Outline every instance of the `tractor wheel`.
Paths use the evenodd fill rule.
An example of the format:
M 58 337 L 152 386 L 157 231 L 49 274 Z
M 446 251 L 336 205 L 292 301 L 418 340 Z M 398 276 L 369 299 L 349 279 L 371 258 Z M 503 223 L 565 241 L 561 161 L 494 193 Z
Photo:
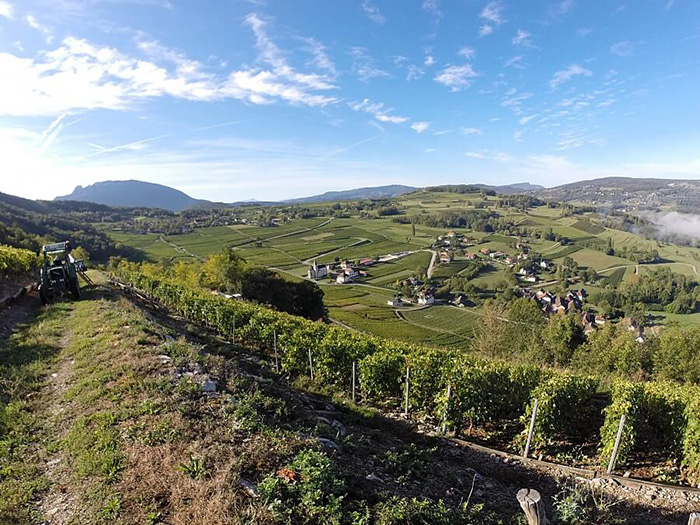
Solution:
M 49 299 L 43 286 L 44 285 L 39 285 L 38 289 L 39 295 L 42 305 L 46 305 L 49 303 Z
M 71 283 L 71 293 L 73 297 L 74 300 L 79 300 L 81 295 L 80 290 L 80 285 L 78 280 L 76 279 L 75 281 Z

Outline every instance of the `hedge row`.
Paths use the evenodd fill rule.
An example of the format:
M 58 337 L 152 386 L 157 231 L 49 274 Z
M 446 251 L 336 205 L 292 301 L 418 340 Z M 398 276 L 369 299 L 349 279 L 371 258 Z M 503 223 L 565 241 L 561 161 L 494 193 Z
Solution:
M 601 431 L 601 458 L 604 462 L 608 461 L 612 453 L 621 418 L 624 414 L 626 418 L 616 464 L 623 464 L 635 452 L 652 450 L 657 453 L 680 459 L 685 471 L 685 476 L 695 484 L 700 478 L 700 389 L 695 386 L 663 382 L 632 383 L 620 380 L 612 386 L 612 402 L 604 409 L 605 421 Z
M 25 274 L 34 271 L 38 268 L 38 258 L 36 254 L 28 250 L 23 249 L 19 249 L 4 245 L 0 245 L 0 276 L 7 276 L 19 274 Z

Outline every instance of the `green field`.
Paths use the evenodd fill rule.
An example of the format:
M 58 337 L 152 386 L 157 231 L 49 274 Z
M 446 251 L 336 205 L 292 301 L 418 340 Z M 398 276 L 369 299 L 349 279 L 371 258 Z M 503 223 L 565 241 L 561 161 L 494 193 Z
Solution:
M 321 264 L 344 260 L 355 261 L 367 257 L 375 258 L 398 252 L 412 252 L 406 256 L 366 268 L 367 276 L 355 285 L 338 285 L 330 281 L 319 282 L 325 294 L 325 301 L 331 318 L 356 329 L 388 337 L 445 346 L 466 346 L 479 315 L 477 311 L 437 305 L 421 309 L 410 308 L 397 311 L 386 303 L 397 293 L 395 283 L 414 275 L 425 274 L 431 259 L 430 246 L 450 229 L 471 239 L 464 252 L 477 254 L 486 248 L 513 256 L 520 251 L 514 247 L 521 239 L 515 235 L 474 231 L 462 228 L 444 228 L 398 222 L 389 217 L 371 217 L 359 214 L 341 217 L 322 216 L 290 219 L 281 217 L 278 226 L 257 226 L 251 223 L 270 208 L 254 207 L 248 213 L 251 224 L 197 228 L 194 232 L 180 235 L 169 235 L 163 239 L 157 234 L 134 235 L 117 232 L 109 232 L 115 240 L 141 251 L 150 260 L 195 260 L 187 254 L 204 257 L 232 247 L 251 264 L 273 268 L 289 279 L 305 278 L 308 267 L 314 260 Z M 561 209 L 539 206 L 526 211 L 497 207 L 497 198 L 473 194 L 460 194 L 440 192 L 415 192 L 392 200 L 405 217 L 422 217 L 478 208 L 489 210 L 518 228 L 528 228 L 542 233 L 526 239 L 531 249 L 549 260 L 559 263 L 569 256 L 582 268 L 592 268 L 602 276 L 597 287 L 616 286 L 633 278 L 636 264 L 631 260 L 609 255 L 590 246 L 606 246 L 610 238 L 615 249 L 657 250 L 663 260 L 660 264 L 638 266 L 642 274 L 653 267 L 669 266 L 673 271 L 700 280 L 700 249 L 664 244 L 626 232 L 608 229 L 600 225 L 597 214 L 563 215 Z M 488 259 L 489 265 L 471 281 L 486 290 L 485 296 L 493 295 L 492 290 L 506 282 L 506 264 Z M 440 282 L 460 273 L 470 264 L 459 252 L 452 263 L 435 265 L 433 278 Z M 545 239 L 543 235 L 546 231 L 569 239 L 570 244 Z M 308 210 L 327 209 L 323 203 L 308 204 Z M 542 279 L 551 282 L 555 274 L 541 274 Z M 685 321 L 692 321 L 695 316 L 680 316 Z M 663 320 L 677 320 L 667 315 Z

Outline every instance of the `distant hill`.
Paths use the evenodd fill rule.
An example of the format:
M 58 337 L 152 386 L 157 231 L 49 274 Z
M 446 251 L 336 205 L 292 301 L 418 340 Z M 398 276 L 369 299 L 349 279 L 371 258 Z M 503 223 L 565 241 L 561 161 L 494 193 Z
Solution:
M 71 241 L 73 246 L 80 246 L 87 250 L 93 259 L 105 260 L 111 255 L 133 255 L 130 249 L 117 249 L 107 235 L 93 227 L 91 223 L 98 222 L 97 217 L 106 214 L 112 214 L 113 210 L 106 206 L 92 203 L 76 202 L 35 201 L 6 194 L 0 192 L 0 243 L 16 247 L 39 251 L 42 245 L 48 242 Z
M 700 180 L 659 179 L 651 178 L 609 177 L 597 179 L 580 181 L 534 192 L 540 197 L 558 201 L 579 201 L 601 206 L 620 207 L 644 210 L 670 206 L 680 211 L 699 213 L 700 209 Z
M 323 202 L 343 200 L 351 200 L 374 199 L 393 197 L 408 193 L 414 191 L 419 188 L 402 185 L 386 185 L 388 186 L 369 187 L 340 191 L 331 191 L 318 195 L 302 198 L 294 199 L 283 201 L 290 204 L 299 203 L 308 203 Z
M 70 195 L 55 197 L 59 201 L 83 201 L 118 207 L 140 207 L 159 208 L 174 211 L 181 211 L 186 209 L 204 205 L 212 205 L 207 201 L 194 199 L 183 192 L 163 185 L 133 180 L 126 181 L 108 181 L 100 182 L 84 187 L 78 185 Z

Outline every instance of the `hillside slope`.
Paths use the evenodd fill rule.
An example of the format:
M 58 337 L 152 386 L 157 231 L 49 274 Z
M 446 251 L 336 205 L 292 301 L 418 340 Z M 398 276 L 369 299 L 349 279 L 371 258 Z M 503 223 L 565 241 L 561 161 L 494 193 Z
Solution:
M 37 317 L 0 343 L 0 400 L 0 523 L 159 523 L 180 524 L 219 523 L 368 523 L 393 524 L 434 523 L 507 524 L 519 522 L 520 511 L 513 495 L 524 486 L 536 486 L 549 502 L 562 486 L 539 472 L 417 433 L 414 427 L 336 398 L 330 399 L 311 392 L 313 384 L 299 380 L 292 385 L 253 354 L 129 298 L 104 284 L 85 291 L 83 302 L 56 304 L 37 312 Z M 598 494 L 598 500 L 612 506 L 587 511 L 600 518 L 618 516 L 621 523 L 683 523 L 687 516 L 671 513 L 670 508 L 644 509 Z

